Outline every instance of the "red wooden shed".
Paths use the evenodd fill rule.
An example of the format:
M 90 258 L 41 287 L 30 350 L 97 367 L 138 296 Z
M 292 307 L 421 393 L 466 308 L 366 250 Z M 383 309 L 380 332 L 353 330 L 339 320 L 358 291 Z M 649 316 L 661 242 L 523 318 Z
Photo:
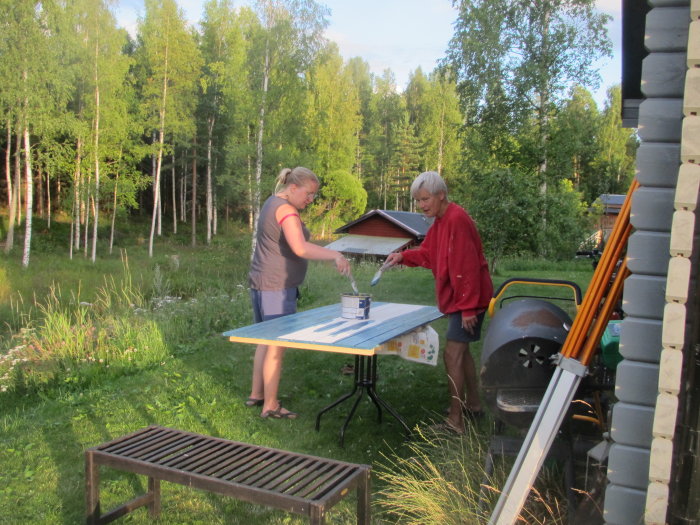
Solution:
M 422 214 L 402 211 L 378 210 L 371 210 L 359 218 L 337 229 L 334 234 L 347 234 L 326 246 L 344 253 L 385 256 L 390 253 L 420 244 L 432 222 Z

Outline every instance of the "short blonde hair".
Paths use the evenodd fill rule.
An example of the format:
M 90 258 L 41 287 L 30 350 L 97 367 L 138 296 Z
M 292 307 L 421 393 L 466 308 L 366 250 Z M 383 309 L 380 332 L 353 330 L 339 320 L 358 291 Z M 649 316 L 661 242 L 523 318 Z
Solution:
M 434 171 L 428 171 L 422 173 L 416 177 L 411 186 L 411 195 L 415 198 L 417 193 L 422 189 L 426 189 L 432 196 L 443 192 L 447 197 L 447 185 L 439 174 Z

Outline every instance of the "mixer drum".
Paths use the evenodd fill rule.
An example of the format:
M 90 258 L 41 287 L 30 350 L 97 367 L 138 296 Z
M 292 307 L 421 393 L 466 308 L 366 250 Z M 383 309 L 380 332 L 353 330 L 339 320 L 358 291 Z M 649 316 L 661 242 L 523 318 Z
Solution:
M 485 401 L 496 418 L 507 424 L 520 428 L 528 428 L 547 388 L 555 366 L 552 359 L 560 350 L 573 323 L 567 313 L 557 306 L 541 299 L 528 298 L 506 303 L 492 318 L 482 346 L 481 361 L 481 387 Z

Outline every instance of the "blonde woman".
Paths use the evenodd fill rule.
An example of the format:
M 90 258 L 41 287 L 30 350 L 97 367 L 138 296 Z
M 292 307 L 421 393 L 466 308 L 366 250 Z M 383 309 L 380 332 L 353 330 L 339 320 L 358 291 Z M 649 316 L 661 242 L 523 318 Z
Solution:
M 324 248 L 309 242 L 310 233 L 300 218 L 300 211 L 312 202 L 319 188 L 318 177 L 310 170 L 304 167 L 284 168 L 278 176 L 275 193 L 267 199 L 262 208 L 259 216 L 255 250 L 249 274 L 250 293 L 255 322 L 260 322 L 295 313 L 300 286 L 304 280 L 309 260 L 323 260 L 334 261 L 337 270 L 344 275 L 350 275 L 350 263 L 340 252 Z M 258 345 L 255 354 L 250 395 L 245 404 L 249 406 L 262 406 L 261 417 L 279 419 L 295 419 L 297 414 L 281 406 L 278 397 L 278 390 L 285 348 L 277 346 Z

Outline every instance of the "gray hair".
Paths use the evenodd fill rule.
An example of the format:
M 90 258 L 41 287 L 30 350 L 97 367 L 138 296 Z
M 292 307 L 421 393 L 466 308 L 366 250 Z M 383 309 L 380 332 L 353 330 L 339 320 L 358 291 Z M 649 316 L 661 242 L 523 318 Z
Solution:
M 415 198 L 417 193 L 422 189 L 427 190 L 432 196 L 443 192 L 447 197 L 447 185 L 439 174 L 435 170 L 422 173 L 416 177 L 411 186 L 411 195 Z
M 302 186 L 305 182 L 312 181 L 319 185 L 318 177 L 309 169 L 300 166 L 293 169 L 287 168 L 282 169 L 276 179 L 275 193 L 276 193 L 286 188 L 290 185 L 293 184 L 297 186 Z

